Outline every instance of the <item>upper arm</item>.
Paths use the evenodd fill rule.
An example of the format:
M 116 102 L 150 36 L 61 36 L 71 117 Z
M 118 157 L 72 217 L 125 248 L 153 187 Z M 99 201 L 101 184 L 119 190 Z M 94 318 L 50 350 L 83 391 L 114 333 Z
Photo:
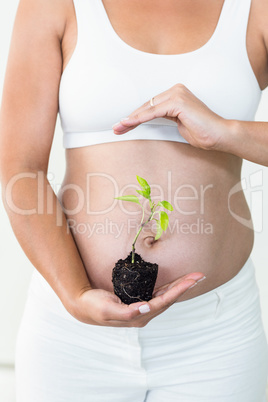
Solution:
M 22 169 L 47 169 L 50 150 L 53 138 L 58 110 L 58 96 L 59 86 L 62 69 L 61 40 L 64 32 L 65 22 L 64 10 L 63 6 L 64 2 L 60 0 L 20 0 L 14 26 L 6 72 L 3 94 L 0 121 L 0 169 L 4 179 Z
M 262 42 L 264 50 L 262 59 L 263 61 L 263 67 L 264 85 L 262 86 L 262 90 L 268 86 L 268 1 L 266 0 L 254 0 L 254 2 L 257 12 L 259 18 L 257 20 L 257 24 L 258 29 L 260 29 L 262 38 Z

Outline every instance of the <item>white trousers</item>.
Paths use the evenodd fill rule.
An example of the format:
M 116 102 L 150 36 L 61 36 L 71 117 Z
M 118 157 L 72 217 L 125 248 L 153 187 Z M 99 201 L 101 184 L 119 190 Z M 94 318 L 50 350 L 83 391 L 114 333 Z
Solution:
M 91 326 L 77 321 L 65 310 L 58 298 L 38 272 L 34 272 L 30 286 L 29 293 L 17 340 L 16 357 L 16 380 L 17 402 L 205 402 L 265 402 L 265 391 L 268 367 L 267 343 L 261 319 L 258 290 L 255 279 L 254 268 L 250 259 L 233 279 L 221 286 L 207 293 L 187 301 L 176 303 L 164 313 L 154 319 L 144 328 L 118 328 Z

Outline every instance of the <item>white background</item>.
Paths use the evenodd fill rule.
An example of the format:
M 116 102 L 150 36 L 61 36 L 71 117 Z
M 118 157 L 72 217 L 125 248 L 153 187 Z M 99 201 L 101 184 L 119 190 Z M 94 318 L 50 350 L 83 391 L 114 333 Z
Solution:
M 0 367 L 14 364 L 14 354 L 15 340 L 25 301 L 26 293 L 32 268 L 16 240 L 9 225 L 8 219 L 3 208 L 2 204 L 0 204 Z M 261 297 L 261 302 L 266 333 L 268 334 L 268 269 L 267 265 L 268 253 L 268 169 L 249 162 L 244 162 L 242 177 L 244 177 L 249 186 L 249 178 L 256 172 L 262 171 L 263 177 L 263 184 L 255 188 L 249 189 L 245 191 L 249 204 L 257 196 L 252 206 L 253 218 L 257 228 L 262 224 L 262 228 L 255 236 L 255 244 L 252 256 L 256 266 L 257 281 L 259 285 Z M 2 0 L 0 5 L 0 95 L 1 93 L 7 57 L 11 34 L 14 18 L 18 3 L 18 0 L 10 0 L 7 2 Z M 62 146 L 62 133 L 58 123 L 57 125 L 49 170 L 55 174 L 55 183 L 60 183 L 63 177 L 65 164 L 64 153 Z M 268 121 L 268 91 L 265 91 L 255 120 Z M 259 202 L 261 196 L 264 208 L 261 208 Z

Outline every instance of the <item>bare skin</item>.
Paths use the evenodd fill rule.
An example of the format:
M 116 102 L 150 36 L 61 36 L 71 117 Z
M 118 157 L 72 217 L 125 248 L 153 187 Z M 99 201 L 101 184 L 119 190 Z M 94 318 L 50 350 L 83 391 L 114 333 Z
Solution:
M 237 124 L 230 125 L 216 115 L 212 131 L 218 133 L 223 128 L 240 139 L 240 131 L 247 132 L 251 146 L 237 147 L 231 136 L 204 144 L 197 135 L 192 145 L 152 141 L 128 141 L 67 150 L 67 169 L 63 185 L 76 184 L 86 193 L 87 188 L 86 173 L 102 173 L 110 178 L 96 177 L 90 181 L 90 211 L 102 211 L 109 207 L 116 194 L 109 178 L 115 180 L 120 191 L 130 184 L 123 194 L 129 194 L 134 191 L 136 173 L 161 187 L 155 188 L 153 195 L 176 204 L 175 211 L 170 217 L 175 232 L 168 232 L 157 242 L 152 241 L 155 233 L 153 226 L 143 232 L 137 244 L 137 250 L 146 260 L 158 262 L 160 271 L 157 288 L 168 290 L 147 304 L 151 310 L 148 314 L 140 314 L 138 308 L 143 302 L 129 307 L 121 305 L 111 291 L 111 270 L 115 261 L 129 253 L 136 228 L 128 229 L 129 219 L 140 219 L 140 212 L 136 206 L 125 206 L 128 212 L 122 210 L 119 203 L 109 212 L 96 215 L 83 210 L 69 217 L 92 228 L 94 224 L 105 224 L 106 220 L 122 225 L 122 232 L 117 240 L 114 234 L 81 234 L 73 227 L 74 242 L 68 230 L 65 216 L 61 227 L 55 227 L 56 215 L 19 217 L 7 208 L 15 232 L 27 255 L 52 286 L 70 312 L 82 321 L 99 325 L 130 326 L 142 326 L 176 301 L 188 299 L 210 290 L 232 278 L 241 268 L 251 252 L 253 241 L 253 231 L 235 220 L 230 213 L 228 206 L 228 195 L 233 186 L 239 181 L 242 157 L 265 165 L 268 147 L 267 124 L 248 123 L 244 130 Z M 76 45 L 77 29 L 74 9 L 71 1 L 22 0 L 16 23 L 7 73 L 1 116 L 1 166 L 2 182 L 4 187 L 17 172 L 46 172 L 58 108 L 58 89 L 62 72 L 66 68 Z M 197 49 L 209 40 L 216 26 L 222 6 L 222 0 L 204 2 L 196 0 L 194 9 L 190 2 L 180 1 L 129 1 L 126 8 L 124 0 L 103 2 L 114 29 L 125 42 L 136 48 L 150 53 L 177 54 Z M 247 36 L 247 47 L 250 61 L 261 88 L 268 86 L 267 46 L 268 42 L 267 18 L 268 8 L 264 0 L 253 0 Z M 36 187 L 27 180 L 21 180 L 14 189 L 16 205 L 31 208 L 37 204 Z M 184 96 L 205 126 L 211 121 L 212 114 L 180 87 L 176 87 L 176 102 Z M 154 117 L 148 103 L 134 112 L 129 122 L 116 126 L 118 136 L 141 123 L 141 111 L 147 120 Z M 246 219 L 251 219 L 242 191 L 231 198 L 231 210 Z M 66 209 L 72 209 L 77 201 L 72 191 L 65 191 L 61 200 Z M 190 226 L 202 221 L 211 225 L 208 233 L 191 233 Z M 205 274 L 207 279 L 188 291 Z M 45 182 L 45 195 L 52 192 Z M 28 29 L 19 34 L 19 28 L 26 25 Z M 176 230 L 176 222 L 185 229 Z M 168 109 L 164 113 L 174 119 Z M 164 152 L 168 157 L 168 161 L 160 155 Z M 178 279 L 186 275 L 186 280 Z M 32 46 L 29 50 L 30 37 Z
M 184 215 L 178 202 L 176 210 L 171 217 L 171 226 L 178 222 L 185 224 L 185 233 L 168 233 L 156 242 L 153 241 L 154 231 L 145 230 L 136 246 L 145 259 L 156 261 L 160 267 L 160 273 L 157 284 L 159 286 L 197 268 L 207 276 L 207 280 L 184 295 L 184 299 L 200 294 L 217 286 L 234 276 L 250 254 L 253 240 L 253 232 L 234 220 L 227 208 L 228 192 L 239 180 L 241 160 L 226 153 L 212 152 L 207 153 L 183 144 L 169 143 L 161 144 L 135 141 L 130 143 L 108 144 L 68 150 L 67 159 L 69 168 L 63 185 L 75 182 L 86 192 L 86 177 L 78 173 L 72 175 L 73 167 L 83 165 L 83 172 L 103 172 L 116 180 L 120 189 L 132 183 L 124 194 L 135 192 L 135 174 L 140 174 L 159 184 L 167 197 L 168 177 L 171 171 L 172 177 L 171 202 L 174 202 L 174 193 L 186 183 L 199 192 L 197 201 L 183 201 L 187 211 L 198 211 L 191 215 Z M 138 1 L 129 2 L 126 8 L 123 1 L 114 2 L 107 0 L 103 2 L 114 29 L 123 40 L 131 46 L 146 52 L 165 54 L 176 54 L 194 50 L 203 45 L 211 36 L 216 26 L 222 6 L 222 0 L 215 2 L 203 2 L 197 1 L 195 7 L 187 2 L 145 2 L 142 7 Z M 90 233 L 80 234 L 73 222 L 76 241 L 94 286 L 111 290 L 110 275 L 111 263 L 129 252 L 135 232 L 135 227 L 127 234 L 127 228 L 135 217 L 140 215 L 128 215 L 117 205 L 110 213 L 91 216 L 82 212 L 72 218 L 91 227 L 100 222 L 104 225 L 107 218 L 115 223 L 120 222 L 124 228 L 119 241 L 116 237 L 116 228 L 105 243 L 106 253 L 99 259 L 103 245 L 103 237 L 99 234 L 94 233 L 88 238 Z M 256 34 L 256 21 L 251 17 L 249 28 L 248 41 L 249 55 L 260 82 L 261 86 L 266 86 L 267 75 L 266 50 Z M 104 210 L 113 203 L 106 201 L 113 199 L 115 190 L 110 180 L 103 178 L 91 180 L 92 210 Z M 194 224 L 199 219 L 212 224 L 213 234 L 186 234 L 188 225 Z M 233 206 L 244 218 L 249 219 L 249 212 L 241 192 L 233 200 Z M 62 44 L 68 48 L 65 53 L 65 67 L 72 54 L 73 46 Z M 181 192 L 182 197 L 193 196 L 193 190 L 184 188 Z M 75 16 L 70 31 L 70 43 L 74 38 L 75 25 Z M 65 206 L 72 205 L 71 194 L 66 197 Z M 103 201 L 98 189 L 106 185 Z M 195 156 L 195 166 L 189 169 L 189 160 Z M 200 191 L 200 186 L 211 186 L 203 195 Z M 90 272 L 90 266 L 99 266 L 98 271 Z M 206 205 L 204 213 L 199 210 L 203 201 Z M 128 166 L 127 170 L 122 177 L 122 166 Z M 262 56 L 255 57 L 256 47 Z M 169 162 L 167 165 L 165 155 L 169 155 Z M 235 243 L 237 237 L 241 239 L 240 244 Z M 223 221 L 230 228 L 227 232 Z M 159 154 L 163 154 L 163 160 L 159 159 Z M 129 210 L 134 208 L 124 206 Z M 157 164 L 159 170 L 154 169 Z M 217 217 L 220 211 L 221 218 Z M 265 72 L 261 73 L 265 66 Z

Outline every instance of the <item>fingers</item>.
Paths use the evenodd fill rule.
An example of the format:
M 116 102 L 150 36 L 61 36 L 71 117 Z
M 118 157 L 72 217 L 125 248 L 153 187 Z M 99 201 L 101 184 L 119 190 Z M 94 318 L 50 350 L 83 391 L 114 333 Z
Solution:
M 115 124 L 113 127 L 115 134 L 123 134 L 135 128 L 139 125 L 145 122 L 152 120 L 156 118 L 163 117 L 167 118 L 171 120 L 177 120 L 175 114 L 171 112 L 174 108 L 174 99 L 172 95 L 174 91 L 174 87 L 160 94 L 153 97 L 153 104 L 152 106 L 149 100 L 140 107 L 133 112 L 126 118 L 121 119 L 121 121 Z
M 75 300 L 71 314 L 78 320 L 88 324 L 104 326 L 135 326 L 130 323 L 145 312 L 149 310 L 144 307 L 148 304 L 145 302 L 140 302 L 129 305 L 124 304 L 114 293 L 100 289 L 92 289 L 85 292 Z M 139 310 L 140 306 L 142 310 Z
M 177 84 L 169 89 L 153 97 L 153 105 L 151 104 L 151 100 L 149 100 L 140 107 L 133 112 L 126 118 L 121 119 L 121 121 L 115 124 L 113 127 L 115 134 L 123 134 L 137 127 L 138 125 L 154 119 L 160 117 L 167 118 L 174 121 L 178 122 L 178 113 L 180 105 L 180 99 L 184 98 L 186 93 L 188 97 L 191 93 L 188 89 L 181 84 Z
M 152 313 L 159 311 L 161 311 L 169 307 L 176 302 L 179 297 L 188 290 L 188 289 L 196 284 L 196 281 L 192 279 L 187 279 L 175 285 L 169 289 L 164 293 L 154 298 L 149 302 L 151 309 Z
M 168 283 L 156 289 L 153 295 L 155 297 L 156 297 L 164 293 L 169 289 L 181 282 L 187 279 L 193 279 L 197 283 L 206 278 L 202 272 L 197 272 L 189 274 L 188 274 L 182 277 L 181 277 L 170 283 Z
M 118 310 L 118 316 L 114 315 L 115 310 L 113 309 L 113 319 L 109 320 L 109 325 L 123 326 L 130 327 L 141 327 L 146 325 L 150 320 L 166 310 L 168 308 L 177 301 L 178 298 L 190 288 L 200 281 L 205 276 L 201 273 L 193 273 L 191 279 L 187 276 L 171 283 L 165 286 L 168 288 L 163 294 L 156 297 L 151 300 L 147 303 L 136 303 L 128 306 L 124 305 L 120 305 L 125 309 L 120 311 Z
M 90 317 L 82 321 L 95 325 L 113 326 L 122 327 L 142 327 L 147 324 L 150 320 L 164 311 L 169 307 L 176 302 L 179 297 L 186 291 L 194 285 L 205 278 L 202 272 L 195 272 L 187 275 L 161 287 L 156 291 L 153 299 L 148 302 L 139 302 L 128 305 L 121 303 L 118 297 L 113 294 L 112 293 L 100 290 L 91 290 L 87 292 L 88 302 L 91 307 L 90 310 Z
M 104 317 L 109 323 L 109 325 L 126 326 L 140 326 L 141 322 L 144 325 L 150 321 L 153 318 L 158 315 L 176 302 L 179 297 L 189 289 L 206 278 L 202 272 L 195 272 L 180 278 L 157 289 L 154 295 L 154 298 L 148 302 L 140 302 L 129 305 L 114 303 L 110 303 L 106 311 L 106 317 Z
M 164 117 L 169 117 L 169 119 L 174 119 L 172 120 L 177 121 L 177 115 L 178 105 L 176 105 L 174 101 L 168 100 L 158 104 L 157 106 L 151 106 L 148 108 L 145 107 L 138 111 L 133 112 L 128 118 L 123 119 L 118 123 L 113 126 L 113 131 L 114 129 L 115 134 L 123 134 L 131 130 L 141 124 L 152 120 L 157 118 Z
M 121 303 L 109 303 L 106 307 L 105 311 L 103 313 L 103 320 L 107 320 L 130 321 L 141 314 L 142 308 L 140 312 L 139 307 L 146 305 L 144 302 L 137 302 L 139 303 L 135 303 L 128 305 Z
M 143 105 L 138 108 L 127 117 L 132 117 L 146 110 L 148 110 L 160 104 L 169 100 L 170 99 L 170 95 L 171 89 L 169 89 L 155 96 L 149 100 L 144 103 Z M 151 99 L 153 99 L 153 104 L 151 104 Z

